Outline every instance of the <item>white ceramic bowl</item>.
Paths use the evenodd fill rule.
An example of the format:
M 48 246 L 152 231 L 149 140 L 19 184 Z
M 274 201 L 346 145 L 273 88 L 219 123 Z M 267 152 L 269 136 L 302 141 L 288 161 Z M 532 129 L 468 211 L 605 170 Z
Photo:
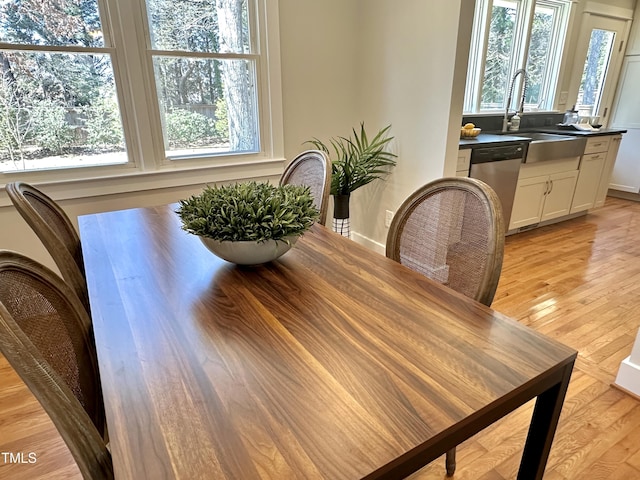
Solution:
M 255 265 L 269 262 L 278 258 L 285 253 L 296 243 L 298 236 L 290 236 L 278 241 L 270 240 L 262 242 L 250 241 L 221 241 L 206 237 L 198 237 L 208 249 L 217 256 L 232 263 L 243 265 Z

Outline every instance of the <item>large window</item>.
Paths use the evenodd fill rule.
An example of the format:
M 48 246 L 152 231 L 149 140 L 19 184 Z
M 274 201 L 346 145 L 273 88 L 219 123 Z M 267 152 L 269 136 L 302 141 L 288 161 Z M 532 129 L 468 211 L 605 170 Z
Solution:
M 258 33 L 264 19 L 264 0 L 67 0 L 0 0 L 0 175 L 18 171 L 56 170 L 91 166 L 114 171 L 130 168 L 146 170 L 171 169 L 212 164 L 224 156 L 257 155 L 266 148 L 261 140 L 266 127 L 261 125 L 260 118 L 269 118 L 264 106 L 269 104 L 268 87 L 260 88 L 261 82 L 268 86 Z
M 518 69 L 525 69 L 527 81 L 525 100 L 525 110 L 552 110 L 561 54 L 567 26 L 570 0 L 477 0 L 465 98 L 465 112 L 479 112 L 504 111 L 511 81 Z M 522 92 L 523 84 L 519 76 L 509 108 L 515 109 Z
M 43 2 L 39 0 L 7 0 L 2 2 L 0 22 L 0 76 L 0 171 L 9 171 L 126 162 L 124 139 L 113 74 L 112 50 L 107 48 L 96 2 Z
M 259 149 L 256 102 L 256 59 L 248 2 L 239 0 L 192 1 L 178 0 L 146 0 L 155 78 L 162 119 L 165 149 L 168 156 L 173 157 L 202 153 L 255 151 Z

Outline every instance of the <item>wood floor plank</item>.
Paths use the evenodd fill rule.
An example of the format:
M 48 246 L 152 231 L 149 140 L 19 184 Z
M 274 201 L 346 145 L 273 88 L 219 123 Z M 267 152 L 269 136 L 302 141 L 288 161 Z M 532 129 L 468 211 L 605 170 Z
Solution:
M 627 459 L 627 463 L 640 471 L 640 450 L 637 451 Z M 640 443 L 639 441 L 637 445 L 639 449 L 640 447 Z
M 544 480 L 640 480 L 640 401 L 612 387 L 621 360 L 628 356 L 640 324 L 640 241 L 640 203 L 610 197 L 603 207 L 583 217 L 507 237 L 503 270 L 492 308 L 576 348 L 579 352 Z M 0 355 L 0 451 L 36 451 L 38 460 L 34 465 L 5 464 L 0 457 L 0 480 L 64 479 L 77 480 L 81 478 L 70 454 L 48 418 L 15 373 Z M 518 467 L 532 406 L 528 404 L 458 447 L 458 466 L 454 480 L 513 480 Z M 441 480 L 445 478 L 443 457 L 412 476 L 413 480 Z

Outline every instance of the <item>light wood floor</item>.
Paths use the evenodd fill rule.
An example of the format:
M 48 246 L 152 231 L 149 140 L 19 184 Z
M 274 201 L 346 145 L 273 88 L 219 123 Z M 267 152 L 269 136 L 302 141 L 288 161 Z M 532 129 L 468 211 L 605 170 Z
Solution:
M 567 344 L 580 352 L 572 378 L 545 476 L 547 480 L 585 479 L 592 480 L 640 480 L 640 401 L 612 387 L 620 362 L 629 354 L 640 325 L 640 204 L 608 197 L 606 206 L 584 217 L 508 237 L 502 275 L 493 307 L 529 326 Z M 80 475 L 68 451 L 45 414 L 4 359 L 0 356 L 0 479 L 22 480 L 49 479 L 79 479 Z M 527 405 L 458 447 L 458 469 L 454 479 L 475 480 L 498 480 L 515 478 L 532 406 Z M 415 480 L 444 479 L 444 461 L 443 457 L 411 477 Z M 1 452 L 36 452 L 36 464 L 5 464 Z

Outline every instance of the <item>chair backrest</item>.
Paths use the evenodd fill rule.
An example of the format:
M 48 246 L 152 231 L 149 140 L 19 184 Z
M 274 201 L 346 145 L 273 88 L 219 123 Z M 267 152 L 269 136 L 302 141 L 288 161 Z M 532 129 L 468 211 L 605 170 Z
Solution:
M 0 350 L 47 412 L 72 453 L 84 478 L 97 479 L 113 479 L 111 457 L 104 440 L 106 431 L 103 400 L 101 390 L 91 321 L 83 306 L 68 285 L 52 271 L 40 264 L 16 252 L 0 250 Z
M 288 184 L 303 185 L 309 186 L 312 195 L 315 201 L 315 205 L 320 212 L 319 223 L 324 224 L 326 220 L 331 184 L 331 162 L 324 152 L 317 150 L 309 150 L 299 154 L 286 168 L 280 180 L 280 185 Z
M 431 182 L 414 192 L 399 208 L 390 226 L 386 247 L 386 256 L 399 262 L 455 290 L 488 306 L 492 303 L 498 283 L 503 262 L 505 234 L 501 203 L 495 192 L 484 182 L 469 178 L 443 178 Z
M 40 190 L 24 182 L 14 182 L 6 185 L 6 192 L 17 210 L 40 239 L 52 257 L 64 279 L 73 289 L 89 312 L 89 305 L 80 239 L 72 223 L 66 214 L 58 204 Z

